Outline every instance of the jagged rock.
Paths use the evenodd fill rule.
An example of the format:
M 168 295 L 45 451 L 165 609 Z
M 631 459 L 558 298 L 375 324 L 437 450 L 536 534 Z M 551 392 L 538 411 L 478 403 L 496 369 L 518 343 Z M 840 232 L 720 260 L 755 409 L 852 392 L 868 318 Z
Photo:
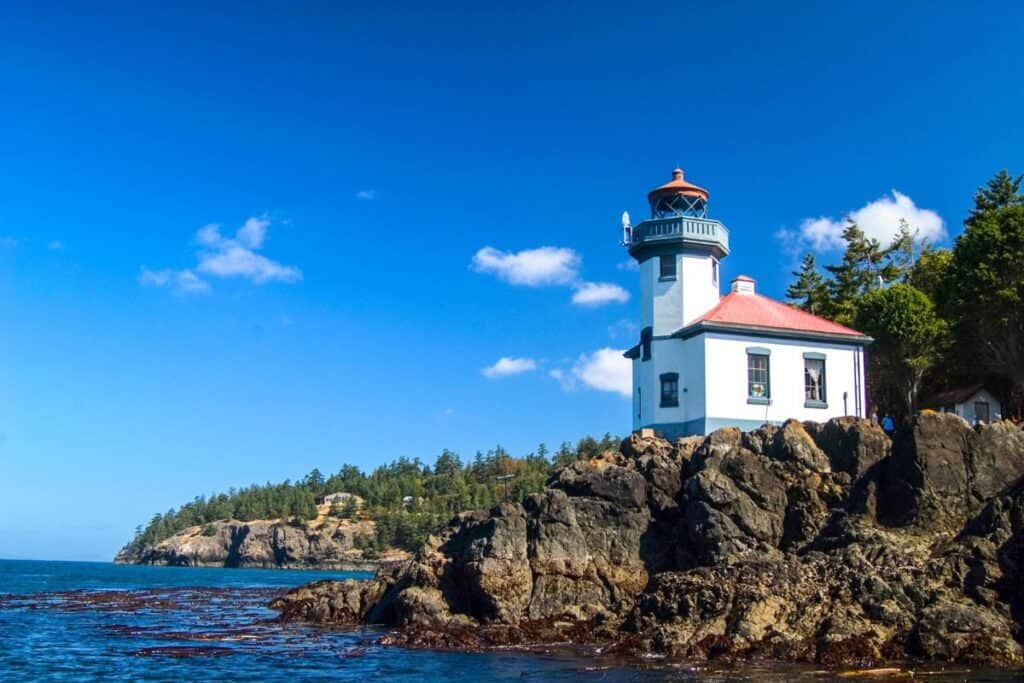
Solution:
M 817 662 L 826 666 L 866 665 L 911 657 L 952 662 L 1024 664 L 1024 479 L 1024 438 L 1013 426 L 998 425 L 972 430 L 957 417 L 924 415 L 892 443 L 873 423 L 846 417 L 823 425 L 789 422 L 744 433 L 734 429 L 719 430 L 705 438 L 669 442 L 636 434 L 623 441 L 620 452 L 569 465 L 553 475 L 548 488 L 518 503 L 460 515 L 427 542 L 414 558 L 366 583 L 322 583 L 295 590 L 272 604 L 285 618 L 337 623 L 381 623 L 399 627 L 386 641 L 421 647 L 476 648 L 558 642 L 589 642 L 618 653 L 659 653 L 686 659 L 760 657 Z
M 862 477 L 889 455 L 891 443 L 888 437 L 877 423 L 850 417 L 841 417 L 822 423 L 805 423 L 805 427 L 819 449 L 827 455 L 832 471 L 849 473 L 854 480 Z
M 270 607 L 279 610 L 281 619 L 286 621 L 303 620 L 324 623 L 352 625 L 360 623 L 382 596 L 387 584 L 381 580 L 361 581 L 350 580 L 340 581 L 331 581 L 327 580 L 305 585 L 289 593 L 288 600 L 279 598 L 271 602 Z
M 681 487 L 683 470 L 693 453 L 703 441 L 703 437 L 690 437 L 679 439 L 674 445 L 659 439 L 643 439 L 635 432 L 622 441 L 621 450 L 626 459 L 632 460 L 634 468 L 647 480 L 649 497 L 652 510 L 661 513 L 677 508 L 677 499 Z
M 837 479 L 845 475 L 849 477 L 850 488 L 847 506 L 850 512 L 867 514 L 873 517 L 877 514 L 876 506 L 880 472 L 882 464 L 890 454 L 891 441 L 878 424 L 872 421 L 865 421 L 851 417 L 842 417 L 823 423 L 805 423 L 805 427 L 818 446 L 828 457 L 832 471 L 838 474 Z
M 695 453 L 690 463 L 689 476 L 685 485 L 685 510 L 684 529 L 694 563 L 708 565 L 723 561 L 730 556 L 752 551 L 770 552 L 781 541 L 786 504 L 786 491 L 783 483 L 771 468 L 772 463 L 765 457 L 743 447 L 735 434 L 729 431 L 716 438 L 717 431 Z
M 1000 494 L 1024 475 L 1024 430 L 1007 421 L 978 426 L 969 454 L 967 465 L 967 473 L 971 498 L 968 505 L 973 511 L 985 502 Z
M 967 518 L 969 507 L 969 491 L 967 458 L 975 433 L 963 419 L 951 414 L 925 414 L 918 417 L 913 427 L 897 433 L 893 446 L 893 452 L 884 474 L 879 513 L 883 522 L 894 525 L 914 525 L 930 530 L 950 532 L 959 529 Z
M 614 504 L 633 509 L 638 509 L 645 506 L 647 501 L 647 484 L 643 476 L 635 470 L 628 469 L 606 461 L 600 460 L 595 462 L 577 461 L 563 468 L 551 482 L 550 487 L 563 490 L 572 496 L 600 498 Z
M 775 431 L 771 446 L 770 452 L 777 458 L 784 461 L 794 461 L 817 473 L 826 473 L 831 471 L 831 465 L 828 457 L 818 446 L 801 422 L 792 419 L 786 421 L 779 430 Z

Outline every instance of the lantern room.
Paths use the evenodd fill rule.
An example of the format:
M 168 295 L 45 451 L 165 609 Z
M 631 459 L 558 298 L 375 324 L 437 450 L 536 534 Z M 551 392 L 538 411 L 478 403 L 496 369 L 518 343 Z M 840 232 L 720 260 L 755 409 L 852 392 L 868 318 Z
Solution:
M 707 214 L 706 208 L 708 197 L 708 191 L 685 180 L 683 170 L 677 167 L 673 172 L 671 181 L 652 190 L 648 195 L 652 218 L 690 217 L 705 218 Z

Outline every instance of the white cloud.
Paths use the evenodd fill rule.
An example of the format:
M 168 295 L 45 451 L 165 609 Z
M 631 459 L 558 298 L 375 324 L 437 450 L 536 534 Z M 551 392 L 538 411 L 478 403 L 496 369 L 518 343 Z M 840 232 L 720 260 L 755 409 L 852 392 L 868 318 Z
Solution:
M 576 378 L 570 371 L 566 371 L 558 368 L 556 368 L 549 371 L 549 376 L 558 381 L 562 388 L 567 391 L 570 391 L 576 388 Z
M 302 274 L 297 268 L 283 265 L 255 252 L 262 247 L 271 223 L 266 216 L 248 218 L 237 231 L 233 239 L 226 238 L 221 234 L 219 224 L 210 224 L 200 229 L 196 234 L 195 241 L 210 251 L 199 251 L 197 271 L 220 278 L 243 277 L 256 284 L 277 281 L 292 283 L 302 281 Z
M 255 284 L 262 284 L 273 281 L 292 283 L 302 281 L 302 273 L 298 268 L 281 264 L 257 252 L 264 246 L 271 222 L 267 215 L 249 217 L 235 233 L 234 238 L 224 237 L 219 224 L 207 224 L 196 232 L 194 240 L 200 248 L 196 255 L 198 263 L 194 270 L 189 269 L 178 271 L 166 269 L 156 271 L 143 268 L 139 280 L 142 285 L 161 286 L 173 285 L 178 291 L 187 292 L 207 291 L 211 286 L 196 273 L 219 278 L 244 278 Z
M 891 194 L 882 197 L 850 213 L 849 218 L 856 222 L 868 237 L 876 239 L 883 245 L 888 245 L 899 230 L 901 219 L 906 220 L 911 231 L 917 231 L 919 239 L 935 242 L 944 239 L 947 235 L 943 219 L 934 211 L 918 207 L 910 197 L 894 189 Z M 837 220 L 829 217 L 805 218 L 797 230 L 783 228 L 775 233 L 776 238 L 794 252 L 800 251 L 809 246 L 815 250 L 825 251 L 844 248 L 844 243 L 841 236 L 847 225 L 847 220 Z
M 253 217 L 248 218 L 243 225 L 237 232 L 237 239 L 239 243 L 251 249 L 259 249 L 262 245 L 266 237 L 267 230 L 270 224 L 269 220 L 264 216 L 259 218 Z
M 475 253 L 471 267 L 478 272 L 496 275 L 500 279 L 513 285 L 536 287 L 551 285 L 568 286 L 574 290 L 571 299 L 573 304 L 590 307 L 598 307 L 609 303 L 629 301 L 630 293 L 615 283 L 583 281 L 580 277 L 582 259 L 578 252 L 569 248 L 547 246 L 513 252 L 505 252 L 486 245 Z
M 618 285 L 610 283 L 582 282 L 575 286 L 575 291 L 572 296 L 572 303 L 579 305 L 595 307 L 614 302 L 626 302 L 629 298 L 629 293 Z
M 356 193 L 356 198 L 363 200 L 375 200 L 377 196 L 376 190 L 372 189 L 365 189 L 367 190 L 362 190 Z
M 190 270 L 175 271 L 171 269 L 151 270 L 142 266 L 138 279 L 139 283 L 144 286 L 163 287 L 169 287 L 178 293 L 186 294 L 201 293 L 209 290 L 209 284 Z
M 271 281 L 278 281 L 290 283 L 302 281 L 302 274 L 297 268 L 282 265 L 237 243 L 232 243 L 215 252 L 200 253 L 198 271 L 221 278 L 240 277 L 245 278 L 256 284 L 261 284 Z
M 175 271 L 168 269 L 164 269 L 155 271 L 142 266 L 138 280 L 141 285 L 162 287 L 170 283 L 174 275 Z
M 510 284 L 535 287 L 546 285 L 567 285 L 577 281 L 581 258 L 577 252 L 568 248 L 542 247 L 514 252 L 504 252 L 486 245 L 473 256 L 473 268 L 479 272 L 493 274 Z
M 48 249 L 54 251 L 62 251 L 65 249 L 65 245 L 63 242 L 56 240 L 48 242 L 47 247 Z
M 623 351 L 609 348 L 603 348 L 588 354 L 582 354 L 573 366 L 571 371 L 574 378 L 584 385 L 597 390 L 613 392 L 625 397 L 630 397 L 632 393 L 632 368 L 631 361 L 623 357 Z M 559 376 L 551 375 L 562 382 Z
M 639 263 L 635 260 L 631 258 L 632 259 L 625 260 L 616 264 L 616 269 L 620 271 L 639 271 L 640 269 Z
M 502 357 L 492 365 L 481 370 L 481 374 L 490 379 L 505 377 L 535 370 L 537 366 L 536 361 L 530 358 L 520 358 Z
M 201 292 L 209 291 L 209 284 L 205 281 L 198 277 L 195 273 L 190 270 L 183 270 L 178 273 L 176 279 L 176 285 L 180 291 L 192 293 Z
M 196 242 L 206 247 L 217 248 L 224 242 L 224 238 L 220 235 L 220 228 L 219 224 L 209 224 L 197 231 L 195 238 Z

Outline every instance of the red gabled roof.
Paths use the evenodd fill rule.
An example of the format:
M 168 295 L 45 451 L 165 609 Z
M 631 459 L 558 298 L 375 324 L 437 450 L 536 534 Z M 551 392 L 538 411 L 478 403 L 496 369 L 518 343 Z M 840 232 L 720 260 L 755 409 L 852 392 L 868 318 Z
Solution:
M 852 329 L 755 293 L 732 292 L 722 298 L 714 308 L 685 326 L 689 327 L 703 322 L 766 328 L 820 334 L 859 337 L 864 338 L 864 334 Z

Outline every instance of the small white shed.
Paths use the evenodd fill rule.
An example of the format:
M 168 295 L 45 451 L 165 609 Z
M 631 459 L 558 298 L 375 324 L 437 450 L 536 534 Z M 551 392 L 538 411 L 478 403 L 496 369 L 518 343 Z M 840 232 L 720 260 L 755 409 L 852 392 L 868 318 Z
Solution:
M 934 395 L 922 403 L 923 407 L 930 408 L 940 412 L 954 413 L 963 418 L 970 424 L 995 422 L 1002 419 L 1002 410 L 1000 402 L 993 394 L 981 384 L 946 391 Z

